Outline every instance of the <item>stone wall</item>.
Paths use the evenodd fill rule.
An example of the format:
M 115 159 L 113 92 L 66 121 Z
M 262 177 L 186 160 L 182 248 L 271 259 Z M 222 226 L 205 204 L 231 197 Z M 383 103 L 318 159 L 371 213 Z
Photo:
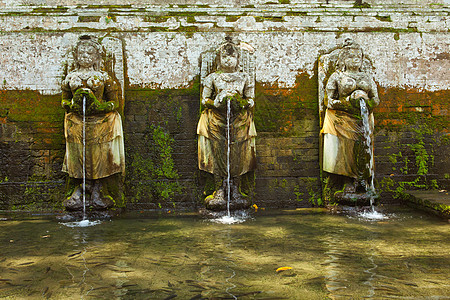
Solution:
M 199 58 L 201 53 L 222 42 L 227 34 L 256 48 L 256 104 L 255 119 L 258 132 L 257 145 L 258 169 L 256 173 L 255 201 L 258 205 L 275 207 L 306 206 L 320 202 L 320 181 L 318 140 L 319 128 L 317 97 L 317 58 L 334 48 L 347 36 L 359 42 L 373 63 L 375 80 L 379 88 L 381 103 L 375 111 L 376 125 L 376 176 L 385 201 L 390 201 L 406 187 L 428 188 L 434 186 L 448 189 L 450 162 L 448 158 L 449 61 L 449 10 L 447 1 L 365 1 L 364 8 L 355 6 L 355 1 L 246 1 L 181 1 L 177 4 L 167 5 L 162 1 L 135 1 L 130 5 L 109 1 L 104 6 L 97 1 L 3 0 L 0 5 L 0 209 L 40 206 L 59 207 L 63 196 L 65 175 L 60 172 L 64 150 L 63 123 L 64 112 L 60 106 L 60 83 L 64 73 L 64 61 L 68 50 L 82 33 L 120 38 L 123 45 L 125 80 L 125 100 L 124 123 L 127 163 L 126 185 L 128 189 L 128 199 L 132 208 L 150 208 L 178 206 L 195 207 L 203 193 L 202 174 L 197 171 L 196 152 L 196 125 L 199 114 Z

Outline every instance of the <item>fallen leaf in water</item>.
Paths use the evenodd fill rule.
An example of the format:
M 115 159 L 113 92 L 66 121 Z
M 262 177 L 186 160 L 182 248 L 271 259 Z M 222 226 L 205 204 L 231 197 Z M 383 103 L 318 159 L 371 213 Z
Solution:
M 280 272 L 287 270 L 289 270 L 293 268 L 291 267 L 281 267 L 277 269 L 276 270 L 277 273 Z
M 68 255 L 69 259 L 71 257 L 73 257 L 77 255 L 82 253 L 82 251 L 81 251 Z
M 47 238 L 51 236 L 49 235 L 45 235 L 41 236 L 41 238 Z
M 45 287 L 42 293 L 42 295 L 44 295 L 48 292 L 49 288 L 50 287 Z
M 12 243 L 15 241 L 13 240 L 8 241 L 11 243 Z

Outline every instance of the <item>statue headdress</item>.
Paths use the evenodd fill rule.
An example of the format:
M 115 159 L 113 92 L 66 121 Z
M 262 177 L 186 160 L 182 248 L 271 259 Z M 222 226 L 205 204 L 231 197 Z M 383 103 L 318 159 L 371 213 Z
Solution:
M 79 40 L 73 50 L 73 53 L 74 61 L 78 68 L 78 50 L 80 45 L 86 44 L 96 49 L 96 58 L 94 66 L 94 69 L 98 70 L 102 69 L 102 60 L 104 55 L 104 51 L 103 46 L 99 43 L 98 39 L 92 36 L 88 35 L 83 35 L 79 37 Z
M 336 63 L 336 69 L 339 70 L 344 70 L 345 67 L 344 62 L 345 58 L 347 57 L 350 52 L 350 50 L 356 50 L 360 52 L 362 56 L 361 63 L 363 62 L 364 56 L 362 49 L 359 44 L 355 42 L 350 38 L 346 38 L 343 43 L 342 48 L 340 49 Z

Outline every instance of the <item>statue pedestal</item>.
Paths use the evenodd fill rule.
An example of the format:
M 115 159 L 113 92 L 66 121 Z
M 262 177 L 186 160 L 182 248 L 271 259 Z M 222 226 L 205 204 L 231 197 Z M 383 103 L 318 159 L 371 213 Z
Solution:
M 227 211 L 227 199 L 225 198 L 220 199 L 216 197 L 214 197 L 214 194 L 205 199 L 206 208 L 209 210 L 216 211 Z M 230 202 L 230 208 L 229 206 L 230 211 L 240 210 L 249 208 L 251 206 L 251 202 L 248 198 L 244 197 L 234 198 L 233 196 Z
M 373 199 L 373 205 L 379 199 L 379 195 L 368 192 L 364 193 L 354 193 L 342 192 L 338 192 L 334 194 L 334 200 L 340 204 L 344 205 L 355 206 L 368 206 L 371 204 L 369 200 Z

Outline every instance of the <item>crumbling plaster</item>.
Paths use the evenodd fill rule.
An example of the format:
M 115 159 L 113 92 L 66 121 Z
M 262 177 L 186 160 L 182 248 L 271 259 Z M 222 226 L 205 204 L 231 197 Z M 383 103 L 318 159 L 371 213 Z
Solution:
M 188 1 L 183 2 L 186 6 L 169 7 L 157 1 L 134 1 L 132 6 L 112 7 L 110 0 L 104 8 L 100 2 L 95 7 L 89 6 L 90 1 L 57 1 L 60 6 L 54 8 L 55 1 L 33 0 L 3 1 L 0 6 L 0 88 L 8 90 L 35 90 L 45 94 L 56 94 L 60 92 L 60 83 L 64 69 L 62 63 L 69 47 L 73 45 L 80 34 L 87 33 L 99 36 L 114 36 L 123 40 L 128 82 L 133 88 L 186 88 L 199 73 L 199 57 L 202 52 L 223 41 L 225 35 L 229 34 L 252 45 L 256 50 L 256 80 L 260 83 L 281 88 L 292 88 L 299 74 L 315 75 L 317 56 L 335 47 L 346 37 L 351 37 L 361 44 L 374 64 L 373 74 L 378 84 L 386 88 L 395 87 L 433 91 L 450 89 L 449 10 L 445 0 L 429 3 L 414 1 L 404 1 L 395 5 L 389 1 L 368 1 L 376 8 L 354 9 L 352 1 L 331 1 L 324 7 L 324 1 L 292 1 L 288 4 L 270 5 L 262 1 L 253 1 L 257 7 L 247 7 L 238 1 L 226 6 L 224 1 L 205 1 L 205 5 L 194 5 Z

